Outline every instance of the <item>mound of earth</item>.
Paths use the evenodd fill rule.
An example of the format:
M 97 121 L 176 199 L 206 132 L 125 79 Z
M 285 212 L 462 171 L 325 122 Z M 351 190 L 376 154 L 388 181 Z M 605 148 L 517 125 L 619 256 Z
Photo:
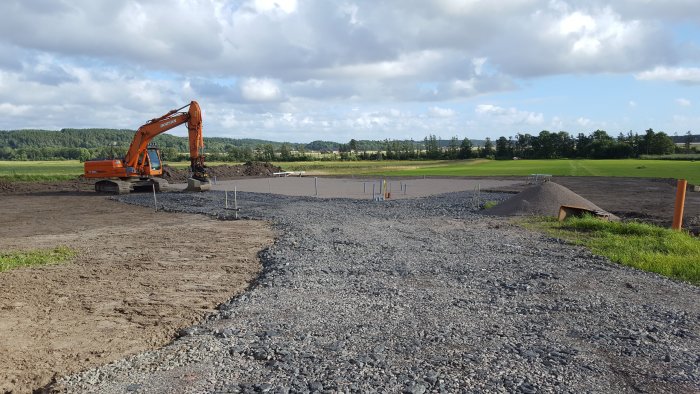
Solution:
M 208 167 L 208 172 L 211 178 L 215 177 L 219 180 L 235 179 L 241 177 L 264 176 L 270 176 L 275 172 L 279 172 L 283 170 L 279 167 L 275 166 L 268 162 L 249 161 L 241 165 L 224 165 Z M 174 168 L 165 164 L 163 167 L 163 178 L 172 183 L 185 183 L 189 175 L 189 171 L 187 168 L 181 169 Z
M 611 219 L 617 219 L 617 217 L 608 213 L 590 201 L 582 197 L 569 189 L 554 182 L 547 182 L 531 187 L 493 207 L 485 211 L 487 213 L 491 215 L 502 216 L 522 216 L 526 215 L 547 216 L 558 216 L 560 206 L 565 205 L 578 207 L 603 212 L 610 215 Z

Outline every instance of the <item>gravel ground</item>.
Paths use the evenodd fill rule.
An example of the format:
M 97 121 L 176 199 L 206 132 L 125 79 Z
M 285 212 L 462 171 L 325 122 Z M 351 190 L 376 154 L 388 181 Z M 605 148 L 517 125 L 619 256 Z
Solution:
M 521 229 L 502 218 L 482 216 L 473 212 L 471 194 L 462 192 L 421 199 L 379 202 L 238 193 L 243 217 L 269 220 L 280 234 L 274 245 L 260 254 L 265 268 L 257 283 L 245 294 L 221 306 L 219 311 L 200 325 L 181 330 L 181 337 L 162 349 L 138 355 L 58 380 L 68 392 L 122 393 L 127 392 L 451 392 L 697 392 L 700 388 L 700 288 L 612 264 L 578 247 Z M 205 213 L 229 219 L 233 212 L 223 210 L 223 193 L 212 192 L 205 194 L 161 194 L 158 201 L 168 210 Z M 119 199 L 136 204 L 153 204 L 150 195 L 129 195 Z M 482 193 L 482 200 L 502 200 L 509 196 Z

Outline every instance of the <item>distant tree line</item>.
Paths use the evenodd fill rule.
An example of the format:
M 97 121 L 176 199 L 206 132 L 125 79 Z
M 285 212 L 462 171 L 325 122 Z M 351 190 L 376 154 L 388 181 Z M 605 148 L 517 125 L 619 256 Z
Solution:
M 503 159 L 515 157 L 529 159 L 579 158 L 600 159 L 634 158 L 643 155 L 662 155 L 671 154 L 682 149 L 677 147 L 669 136 L 663 132 L 654 132 L 653 129 L 649 129 L 642 135 L 630 132 L 626 134 L 621 133 L 615 138 L 609 135 L 603 130 L 597 130 L 588 135 L 581 133 L 574 137 L 566 132 L 553 133 L 548 131 L 542 131 L 536 136 L 528 134 L 518 134 L 512 138 L 500 137 L 496 142 L 494 157 L 498 159 Z
M 408 140 L 351 140 L 347 143 L 317 140 L 307 144 L 277 142 L 255 139 L 237 139 L 218 137 L 205 137 L 206 152 L 213 160 L 236 161 L 260 160 L 265 161 L 279 160 L 286 161 L 313 160 L 374 160 L 467 159 L 474 158 L 507 159 L 518 158 L 531 159 L 582 158 L 603 159 L 638 157 L 642 155 L 662 155 L 674 153 L 692 153 L 698 151 L 694 145 L 700 137 L 689 132 L 683 136 L 670 137 L 664 133 L 648 129 L 642 136 L 631 132 L 613 137 L 603 130 L 597 130 L 589 134 L 580 133 L 574 136 L 564 131 L 555 133 L 544 130 L 537 135 L 517 134 L 512 137 L 501 137 L 494 141 L 489 138 L 481 140 L 453 137 L 448 140 L 443 140 L 432 134 L 420 141 Z M 0 131 L 0 160 L 57 160 L 66 159 L 83 161 L 98 158 L 116 158 L 123 157 L 136 131 L 130 130 L 96 129 L 63 129 L 58 131 L 36 130 Z M 154 139 L 167 161 L 188 161 L 188 138 L 162 134 Z
M 135 134 L 135 130 L 97 129 L 62 129 L 57 131 L 43 130 L 18 130 L 0 131 L 0 160 L 86 160 L 98 158 L 114 158 L 123 157 Z M 259 159 L 263 157 L 270 157 L 270 152 L 279 151 L 284 144 L 289 151 L 304 150 L 305 144 L 282 143 L 257 139 L 238 139 L 218 137 L 205 137 L 204 140 L 207 153 L 222 159 L 229 156 L 242 160 Z M 189 143 L 187 137 L 179 137 L 169 134 L 162 134 L 154 138 L 153 142 L 160 148 L 167 161 L 188 160 Z

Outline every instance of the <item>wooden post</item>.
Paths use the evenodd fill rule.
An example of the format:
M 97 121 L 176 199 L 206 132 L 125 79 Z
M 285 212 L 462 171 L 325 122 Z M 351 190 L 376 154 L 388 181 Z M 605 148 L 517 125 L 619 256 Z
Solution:
M 153 183 L 152 186 L 154 202 L 154 207 L 156 212 L 158 211 L 157 200 L 156 196 L 155 183 Z
M 685 198 L 686 194 L 687 182 L 685 179 L 679 179 L 677 182 L 677 188 L 675 204 L 673 221 L 672 228 L 674 230 L 680 230 L 682 226 L 684 207 Z
M 234 205 L 235 219 L 238 219 L 238 211 L 239 211 L 237 203 L 237 186 L 234 186 Z

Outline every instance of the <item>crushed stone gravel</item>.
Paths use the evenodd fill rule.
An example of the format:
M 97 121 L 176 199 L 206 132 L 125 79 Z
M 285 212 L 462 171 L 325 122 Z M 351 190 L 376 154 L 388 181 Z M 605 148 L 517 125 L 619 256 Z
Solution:
M 472 194 L 461 192 L 419 199 L 381 202 L 238 193 L 242 218 L 269 220 L 280 234 L 274 245 L 260 253 L 265 269 L 251 290 L 219 307 L 219 311 L 197 326 L 186 328 L 170 345 L 60 379 L 57 386 L 69 392 L 205 392 L 230 393 L 394 392 L 415 393 L 442 392 L 696 392 L 700 390 L 700 288 L 618 265 L 562 241 L 524 230 L 505 219 L 480 215 Z M 161 209 L 205 214 L 231 220 L 234 212 L 223 209 L 224 193 L 212 192 L 204 194 L 166 193 L 158 196 Z M 152 206 L 151 195 L 119 196 L 120 201 Z M 481 193 L 485 200 L 505 200 L 509 195 Z M 235 239 L 220 239 L 235 244 Z

